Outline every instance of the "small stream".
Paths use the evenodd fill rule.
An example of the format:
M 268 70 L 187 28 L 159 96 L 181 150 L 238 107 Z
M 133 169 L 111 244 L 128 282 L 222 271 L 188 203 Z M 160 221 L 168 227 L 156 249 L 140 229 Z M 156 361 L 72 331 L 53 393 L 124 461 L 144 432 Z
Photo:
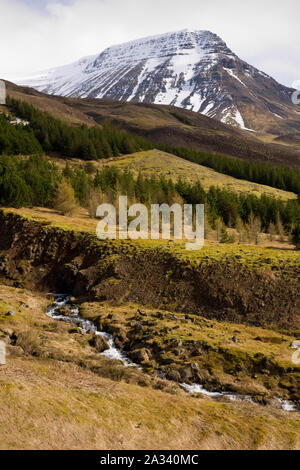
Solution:
M 94 322 L 82 318 L 79 313 L 79 307 L 70 305 L 71 315 L 67 316 L 58 313 L 59 309 L 69 304 L 71 297 L 70 295 L 57 294 L 53 296 L 55 299 L 53 304 L 47 308 L 46 313 L 52 319 L 69 323 L 74 324 L 86 332 L 101 336 L 108 342 L 109 349 L 100 354 L 108 358 L 121 361 L 125 367 L 136 367 L 142 371 L 142 367 L 129 359 L 125 352 L 120 351 L 116 346 L 113 336 L 105 332 L 99 332 Z M 232 401 L 237 401 L 239 400 L 254 403 L 250 395 L 245 395 L 235 394 L 231 392 L 211 392 L 207 390 L 200 384 L 193 384 L 191 385 L 183 383 L 179 385 L 187 392 L 191 394 L 199 393 L 214 398 L 225 397 Z M 276 398 L 282 409 L 286 411 L 297 411 L 297 407 L 294 403 L 278 398 Z M 165 375 L 161 372 L 157 373 L 161 378 L 165 379 Z
M 99 332 L 96 326 L 92 321 L 84 319 L 79 315 L 79 310 L 77 306 L 70 306 L 71 314 L 72 315 L 66 316 L 56 313 L 61 307 L 66 306 L 69 302 L 71 297 L 68 295 L 63 295 L 59 295 L 55 295 L 55 300 L 53 304 L 47 309 L 46 314 L 53 319 L 59 321 L 63 321 L 69 323 L 74 324 L 81 328 L 83 331 L 92 333 L 96 335 L 101 336 L 106 340 L 109 346 L 109 349 L 100 354 L 110 359 L 120 360 L 126 367 L 138 367 L 139 369 L 143 369 L 133 362 L 127 357 L 125 353 L 121 352 L 116 346 L 112 335 L 104 332 Z

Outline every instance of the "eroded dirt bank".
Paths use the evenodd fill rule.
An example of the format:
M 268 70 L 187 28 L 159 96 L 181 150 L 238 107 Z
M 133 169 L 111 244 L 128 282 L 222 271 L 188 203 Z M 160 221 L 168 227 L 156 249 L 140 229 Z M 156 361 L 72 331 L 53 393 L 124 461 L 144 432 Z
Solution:
M 101 242 L 91 235 L 65 231 L 23 218 L 17 215 L 0 212 L 0 276 L 11 284 L 60 292 L 64 291 L 88 300 L 108 300 L 118 302 L 133 301 L 159 308 L 201 315 L 211 318 L 261 325 L 278 325 L 285 328 L 299 328 L 300 324 L 299 267 L 285 267 L 284 275 L 280 267 L 259 270 L 245 266 L 237 259 L 228 258 L 222 262 L 205 260 L 193 264 L 161 249 L 143 249 L 129 242 Z

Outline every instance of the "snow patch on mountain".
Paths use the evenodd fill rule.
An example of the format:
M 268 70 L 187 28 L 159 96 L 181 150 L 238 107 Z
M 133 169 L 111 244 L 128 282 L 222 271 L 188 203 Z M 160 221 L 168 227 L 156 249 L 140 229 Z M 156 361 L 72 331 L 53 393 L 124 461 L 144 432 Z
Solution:
M 244 87 L 248 87 L 240 80 L 240 78 L 236 76 L 232 70 L 225 67 L 224 66 L 224 70 L 228 72 L 230 76 L 231 76 L 241 83 Z
M 271 116 L 264 94 L 279 101 L 283 105 L 289 103 L 289 90 L 276 83 L 272 78 L 241 60 L 230 50 L 222 39 L 209 31 L 193 30 L 183 30 L 136 40 L 107 48 L 102 53 L 84 58 L 72 64 L 43 72 L 30 77 L 12 80 L 17 84 L 29 86 L 46 93 L 79 98 L 99 98 L 177 106 L 218 119 L 227 124 L 233 125 L 244 130 L 253 131 L 244 124 L 249 120 L 246 113 L 247 107 L 251 107 L 251 114 L 257 106 Z

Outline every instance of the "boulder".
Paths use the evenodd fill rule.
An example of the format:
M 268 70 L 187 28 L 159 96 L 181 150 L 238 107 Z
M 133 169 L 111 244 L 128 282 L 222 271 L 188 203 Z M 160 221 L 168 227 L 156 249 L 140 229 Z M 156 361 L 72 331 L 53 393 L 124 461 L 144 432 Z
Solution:
M 7 355 L 10 356 L 21 357 L 25 355 L 25 353 L 23 349 L 19 346 L 7 345 L 6 351 L 7 349 Z
M 69 335 L 70 334 L 81 334 L 82 332 L 83 331 L 78 328 L 75 327 L 68 330 Z M 83 333 L 85 333 L 84 331 Z
M 14 330 L 12 328 L 6 327 L 1 327 L 1 332 L 2 332 L 10 337 L 14 334 Z
M 121 349 L 123 345 L 122 341 L 118 338 L 116 338 L 115 341 L 115 346 L 119 349 Z
M 137 332 L 139 332 L 143 330 L 143 326 L 140 322 L 136 322 L 135 327 L 134 325 L 134 330 Z
M 175 356 L 179 357 L 184 356 L 185 352 L 185 350 L 183 349 L 177 348 L 173 351 L 175 355 Z
M 135 362 L 139 364 L 148 363 L 149 363 L 151 355 L 151 352 L 147 349 L 143 348 L 141 349 L 140 349 L 130 352 L 130 358 Z
M 72 313 L 71 308 L 67 306 L 62 306 L 64 307 L 59 308 L 56 313 L 59 315 L 66 316 L 70 316 Z
M 166 377 L 167 379 L 172 381 L 179 382 L 181 381 L 181 374 L 176 370 L 169 370 L 166 375 Z
M 175 360 L 173 358 L 169 357 L 161 357 L 160 362 L 165 365 L 170 365 L 175 363 Z
M 175 338 L 172 338 L 171 342 L 171 346 L 177 348 L 183 347 L 182 346 L 182 341 Z
M 102 353 L 107 350 L 109 349 L 109 345 L 103 336 L 98 335 L 94 335 L 89 341 L 90 346 L 91 346 L 96 349 L 97 352 Z
M 192 381 L 194 377 L 194 373 L 191 368 L 191 367 L 180 368 L 180 373 L 182 380 L 186 382 L 187 381 Z

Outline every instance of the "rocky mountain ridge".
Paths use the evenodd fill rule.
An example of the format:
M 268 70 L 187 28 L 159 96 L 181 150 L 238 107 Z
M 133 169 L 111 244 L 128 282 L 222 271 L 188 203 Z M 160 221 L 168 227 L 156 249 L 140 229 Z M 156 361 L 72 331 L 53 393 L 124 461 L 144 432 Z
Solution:
M 274 79 L 243 61 L 233 52 L 220 37 L 209 31 L 201 31 L 183 30 L 137 40 L 108 48 L 98 55 L 86 57 L 70 65 L 53 69 L 32 77 L 17 80 L 18 84 L 29 86 L 45 93 L 80 98 L 97 98 L 157 104 L 172 105 L 196 112 L 251 132 L 272 132 L 275 136 L 300 132 L 300 112 L 291 100 L 293 90 L 277 83 Z

